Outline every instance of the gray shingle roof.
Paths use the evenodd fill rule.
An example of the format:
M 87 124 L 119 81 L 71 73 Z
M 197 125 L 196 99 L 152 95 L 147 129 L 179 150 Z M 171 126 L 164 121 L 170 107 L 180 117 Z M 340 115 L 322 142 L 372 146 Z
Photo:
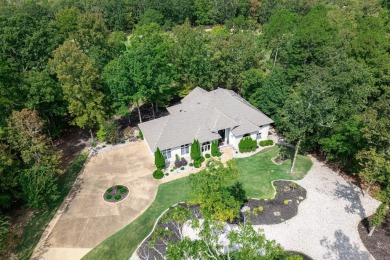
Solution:
M 237 136 L 259 130 L 262 125 L 273 123 L 273 121 L 238 95 L 232 91 L 219 88 L 209 92 L 197 87 L 184 98 L 182 99 L 180 104 L 167 108 L 170 115 L 143 123 L 138 124 L 152 152 L 158 147 L 163 150 L 191 143 L 195 138 L 201 142 L 211 141 L 220 138 L 218 130 L 227 128 L 231 128 L 233 134 Z

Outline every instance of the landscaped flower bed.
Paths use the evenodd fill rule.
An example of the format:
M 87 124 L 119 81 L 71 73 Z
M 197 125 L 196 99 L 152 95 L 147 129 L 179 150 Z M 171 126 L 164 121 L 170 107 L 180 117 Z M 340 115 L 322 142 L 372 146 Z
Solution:
M 128 188 L 126 186 L 120 185 L 116 185 L 107 189 L 103 196 L 103 197 L 106 202 L 110 202 L 114 203 L 122 201 L 122 200 L 128 196 L 129 192 Z
M 273 183 L 276 190 L 276 194 L 274 198 L 270 200 L 263 200 L 249 199 L 245 204 L 245 206 L 249 207 L 251 212 L 247 219 L 251 221 L 255 225 L 263 225 L 278 224 L 283 222 L 297 215 L 298 211 L 298 207 L 301 202 L 306 198 L 306 190 L 300 186 L 293 182 L 289 181 L 274 181 Z
M 274 184 L 276 190 L 276 194 L 274 198 L 270 200 L 262 200 L 250 199 L 243 205 L 242 209 L 246 208 L 248 210 L 244 214 L 242 210 L 239 217 L 233 220 L 233 222 L 227 224 L 239 224 L 249 220 L 254 225 L 267 225 L 281 223 L 295 216 L 298 212 L 298 206 L 306 197 L 306 190 L 292 181 L 275 181 Z M 137 251 L 138 257 L 143 260 L 150 259 L 157 259 L 166 254 L 167 242 L 176 242 L 180 240 L 180 233 L 178 225 L 171 221 L 166 222 L 163 217 L 157 221 L 155 229 L 152 234 L 143 241 Z M 185 203 L 180 203 L 175 207 L 182 207 L 191 211 L 191 215 L 188 219 L 196 218 L 200 219 L 203 217 L 200 211 L 199 205 L 189 205 Z M 164 230 L 168 230 L 172 233 L 154 241 L 153 240 L 153 235 L 156 229 Z M 311 260 L 311 258 L 301 253 L 298 253 L 305 260 Z M 150 246 L 152 242 L 154 246 Z M 292 253 L 297 254 L 297 251 Z

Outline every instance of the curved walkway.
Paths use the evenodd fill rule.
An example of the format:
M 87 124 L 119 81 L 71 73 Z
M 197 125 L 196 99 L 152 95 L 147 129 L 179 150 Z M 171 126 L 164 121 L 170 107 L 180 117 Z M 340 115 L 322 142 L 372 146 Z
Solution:
M 35 250 L 32 259 L 79 259 L 104 240 L 131 222 L 145 211 L 155 199 L 159 181 L 153 179 L 152 174 L 154 167 L 153 160 L 144 142 L 139 142 L 115 146 L 100 150 L 97 156 L 91 158 L 84 170 L 79 176 L 70 193 L 47 228 Z M 129 196 L 117 204 L 105 202 L 102 197 L 106 189 L 117 184 L 124 185 L 129 188 Z
M 364 196 L 359 188 L 347 181 L 325 165 L 325 164 L 312 157 L 313 166 L 305 178 L 296 182 L 307 190 L 307 198 L 299 207 L 299 211 L 297 216 L 280 224 L 274 225 L 260 225 L 254 226 L 258 229 L 263 229 L 267 238 L 275 240 L 288 250 L 303 252 L 315 259 L 338 259 L 342 260 L 349 259 L 358 260 L 373 259 L 363 244 L 358 233 L 357 226 L 361 219 L 374 213 L 380 203 L 368 195 Z

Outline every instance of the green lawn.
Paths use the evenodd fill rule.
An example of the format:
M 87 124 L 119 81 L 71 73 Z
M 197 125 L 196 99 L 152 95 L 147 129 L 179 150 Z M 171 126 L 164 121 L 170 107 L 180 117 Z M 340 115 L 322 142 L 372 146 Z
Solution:
M 304 156 L 298 155 L 294 174 L 290 174 L 291 160 L 287 160 L 281 165 L 277 165 L 272 162 L 270 158 L 276 157 L 278 152 L 278 146 L 273 146 L 275 147 L 268 148 L 252 156 L 245 158 L 241 158 L 235 159 L 239 170 L 239 181 L 243 183 L 243 186 L 247 193 L 247 196 L 253 198 L 269 198 L 273 197 L 274 191 L 272 184 L 271 185 L 272 180 L 284 179 L 295 180 L 303 178 L 304 176 L 312 166 L 312 161 L 308 158 Z
M 88 153 L 83 153 L 76 158 L 70 165 L 66 171 L 59 177 L 58 184 L 58 189 L 60 192 L 60 197 L 57 202 L 52 204 L 48 208 L 35 211 L 32 219 L 28 222 L 27 226 L 23 228 L 23 232 L 21 237 L 16 247 L 16 253 L 19 259 L 30 259 L 34 249 L 38 242 L 42 234 L 51 220 L 64 199 L 66 197 L 73 185 L 88 156 Z
M 87 254 L 83 259 L 89 260 L 100 259 L 129 259 L 141 241 L 150 233 L 157 218 L 164 210 L 178 202 L 187 201 L 189 198 L 188 193 L 189 189 L 187 184 L 188 176 L 159 186 L 156 198 L 150 207 L 139 217 L 134 221 L 104 241 Z M 293 176 L 289 173 L 290 165 L 290 161 L 286 161 L 281 165 L 276 165 L 272 163 L 271 158 L 276 156 L 278 151 L 278 147 L 273 147 L 264 150 L 256 155 L 246 158 L 236 159 L 240 172 L 239 179 L 243 184 L 249 197 L 272 197 L 273 191 L 271 181 L 277 179 L 291 179 L 293 180 L 302 178 L 312 165 L 311 159 L 299 155 L 296 166 L 296 172 Z
M 157 218 L 167 208 L 179 202 L 183 202 L 189 199 L 188 195 L 189 187 L 187 184 L 188 180 L 188 176 L 168 183 L 162 184 L 159 186 L 156 198 L 149 208 L 139 217 L 134 221 L 104 241 L 87 254 L 83 259 L 121 259 L 125 260 L 129 259 L 140 242 L 150 233 Z

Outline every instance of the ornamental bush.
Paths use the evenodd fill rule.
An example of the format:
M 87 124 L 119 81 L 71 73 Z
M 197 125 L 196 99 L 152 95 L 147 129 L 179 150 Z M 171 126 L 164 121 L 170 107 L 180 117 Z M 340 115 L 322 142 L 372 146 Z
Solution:
M 195 161 L 201 157 L 201 153 L 199 141 L 195 139 L 194 140 L 193 144 L 192 142 L 190 153 L 191 159 Z
M 120 200 L 121 199 L 121 195 L 117 194 L 118 195 L 115 195 L 114 199 L 116 200 Z
M 245 137 L 241 139 L 238 146 L 239 146 L 239 149 L 240 153 L 244 153 L 249 152 L 256 150 L 257 144 L 256 140 L 254 140 L 250 137 Z
M 208 153 L 206 153 L 205 156 L 205 158 L 210 158 L 212 156 Z
M 164 175 L 164 174 L 161 169 L 158 169 L 153 172 L 153 177 L 156 179 L 162 179 Z
M 182 165 L 181 161 L 178 155 L 176 153 L 176 158 L 174 164 L 176 168 L 180 168 Z
M 157 169 L 161 169 L 165 168 L 165 160 L 162 153 L 161 152 L 159 148 L 157 148 L 157 150 L 155 152 L 155 164 L 157 168 Z
M 139 130 L 139 138 L 140 140 L 144 140 L 143 134 L 141 130 Z
M 181 164 L 182 166 L 186 166 L 188 163 L 186 159 L 182 157 L 181 160 Z
M 112 195 L 111 194 L 107 194 L 106 197 L 106 199 L 110 200 L 112 197 Z
M 263 140 L 259 142 L 259 145 L 263 147 L 265 146 L 269 146 L 273 145 L 273 140 Z

